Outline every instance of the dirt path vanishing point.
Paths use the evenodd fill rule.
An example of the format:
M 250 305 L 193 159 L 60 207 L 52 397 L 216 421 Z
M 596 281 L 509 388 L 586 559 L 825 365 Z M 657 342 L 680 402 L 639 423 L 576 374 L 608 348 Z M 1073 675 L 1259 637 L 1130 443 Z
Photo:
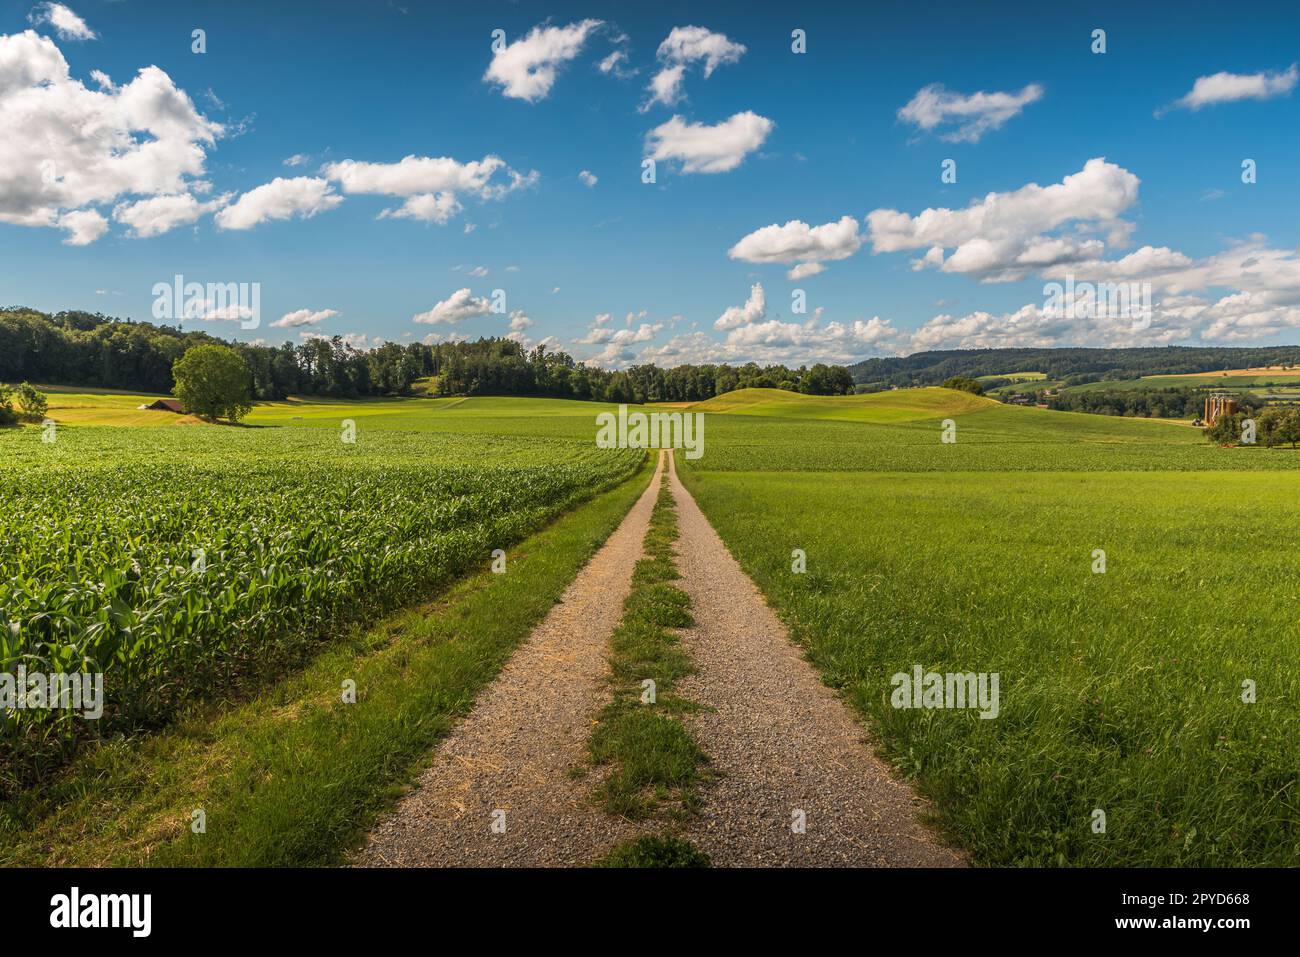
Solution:
M 355 861 L 359 866 L 573 866 L 592 862 L 620 840 L 635 833 L 631 824 L 606 814 L 590 800 L 590 781 L 575 780 L 569 773 L 585 759 L 587 739 L 596 716 L 607 700 L 608 644 L 630 590 L 633 567 L 640 557 L 664 466 L 662 453 L 651 483 L 614 532 L 581 571 L 532 635 L 518 647 L 495 680 L 481 692 L 473 708 L 440 745 L 434 763 L 391 815 L 380 823 Z M 504 811 L 505 833 L 492 830 L 496 811 Z
M 446 738 L 419 784 L 373 832 L 354 862 L 361 866 L 569 866 L 589 864 L 622 839 L 663 829 L 653 821 L 639 827 L 602 811 L 591 799 L 592 776 L 576 780 L 570 771 L 584 762 L 590 728 L 607 699 L 608 647 L 630 589 L 667 459 L 679 522 L 678 564 L 696 624 L 682 632 L 698 671 L 679 685 L 681 694 L 705 708 L 687 718 L 691 733 L 710 758 L 714 776 L 700 787 L 701 809 L 684 834 L 718 866 L 961 866 L 964 855 L 946 847 L 918 819 L 925 804 L 875 757 L 850 709 L 823 684 L 680 482 L 671 453 L 661 454 L 652 483 L 554 607 Z M 496 811 L 506 812 L 503 834 L 491 827 Z M 803 834 L 792 828 L 797 810 L 805 816 Z
M 678 685 L 681 695 L 707 708 L 687 720 L 693 735 L 711 759 L 711 767 L 720 777 L 701 786 L 701 815 L 688 826 L 686 836 L 718 866 L 961 866 L 965 857 L 942 844 L 917 818 L 925 804 L 874 755 L 850 709 L 819 680 L 759 591 L 737 563 L 679 479 L 671 456 L 670 481 L 678 512 L 678 584 L 691 598 L 695 626 L 683 632 L 698 672 Z M 794 832 L 795 811 L 803 811 L 805 833 Z

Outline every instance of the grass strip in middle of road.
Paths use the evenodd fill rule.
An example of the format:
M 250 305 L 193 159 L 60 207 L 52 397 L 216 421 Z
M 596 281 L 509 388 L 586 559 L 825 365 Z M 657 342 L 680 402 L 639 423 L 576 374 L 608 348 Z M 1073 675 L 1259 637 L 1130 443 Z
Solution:
M 633 590 L 624 603 L 624 616 L 611 639 L 610 669 L 614 697 L 602 712 L 589 740 L 590 760 L 596 767 L 609 767 L 596 790 L 596 799 L 608 812 L 635 819 L 664 815 L 680 821 L 695 808 L 695 788 L 707 759 L 680 718 L 696 706 L 672 692 L 676 682 L 694 671 L 690 655 L 673 629 L 692 625 L 688 595 L 671 583 L 679 577 L 672 548 L 678 534 L 676 512 L 669 485 L 664 480 L 653 512 L 645 542 L 645 554 L 633 572 Z

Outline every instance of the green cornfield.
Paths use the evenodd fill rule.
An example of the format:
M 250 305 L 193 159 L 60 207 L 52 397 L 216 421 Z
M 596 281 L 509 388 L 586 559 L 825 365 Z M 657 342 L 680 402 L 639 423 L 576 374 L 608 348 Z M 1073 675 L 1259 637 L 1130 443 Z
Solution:
M 274 678 L 311 648 L 362 617 L 424 597 L 459 572 L 489 565 L 493 549 L 505 549 L 576 503 L 622 480 L 638 466 L 643 453 L 595 450 L 590 444 L 505 436 L 367 432 L 358 444 L 345 444 L 333 429 L 187 429 L 162 430 L 64 430 L 56 443 L 42 445 L 37 429 L 0 436 L 0 671 L 103 673 L 105 708 L 101 720 L 89 722 L 64 709 L 8 711 L 0 731 L 0 794 L 63 759 L 81 738 L 162 724 L 187 705 Z

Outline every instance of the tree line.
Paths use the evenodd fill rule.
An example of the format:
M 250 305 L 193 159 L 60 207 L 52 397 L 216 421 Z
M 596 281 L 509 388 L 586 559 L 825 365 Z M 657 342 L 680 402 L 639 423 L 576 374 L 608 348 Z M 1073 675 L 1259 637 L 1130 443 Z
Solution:
M 1240 409 L 1232 415 L 1221 416 L 1212 427 L 1204 428 L 1204 433 L 1210 441 L 1225 445 L 1243 444 L 1248 428 L 1247 423 L 1252 422 L 1254 426 L 1254 442 L 1244 444 L 1256 444 L 1271 448 L 1287 444 L 1293 449 L 1300 445 L 1300 406 L 1290 405 L 1271 405 L 1257 412 L 1250 409 Z
M 1000 375 L 1010 371 L 1043 371 L 1050 379 L 1065 380 L 1068 385 L 1111 379 L 1129 379 L 1147 375 L 1191 373 L 1300 364 L 1300 346 L 1252 347 L 1201 347 L 1169 346 L 1142 348 L 1019 348 L 928 351 L 903 357 L 872 358 L 848 367 L 856 382 L 875 390 L 891 386 L 936 385 L 953 376 L 979 377 Z
M 852 376 L 846 368 L 818 363 L 810 367 L 708 364 L 661 369 L 650 363 L 612 371 L 581 363 L 565 352 L 538 346 L 530 350 L 506 338 L 484 338 L 474 342 L 385 344 L 366 350 L 356 349 L 339 336 L 313 338 L 299 344 L 271 345 L 227 342 L 204 332 L 77 311 L 48 314 L 24 307 L 0 308 L 0 381 L 26 380 L 156 393 L 171 393 L 175 387 L 174 364 L 197 345 L 223 345 L 235 351 L 248 367 L 252 399 L 277 400 L 294 394 L 344 398 L 409 395 L 416 381 L 436 376 L 438 395 L 526 395 L 622 402 L 697 401 L 744 387 L 782 388 L 813 395 L 847 394 L 855 390 Z
M 699 401 L 741 388 L 779 388 L 811 395 L 836 395 L 853 393 L 854 385 L 846 367 L 821 364 L 794 369 L 781 365 L 762 366 L 752 362 L 737 367 L 724 364 L 683 365 L 664 370 L 652 364 L 635 365 L 625 370 L 607 370 L 579 363 L 563 351 L 552 351 L 540 345 L 529 351 L 510 339 L 485 339 L 472 343 L 456 343 L 439 370 L 437 393 L 447 395 L 476 395 L 499 394 L 532 395 L 626 403 L 669 401 Z
M 173 326 L 117 319 L 97 313 L 70 311 L 48 314 L 22 307 L 0 308 L 0 381 L 16 379 L 153 393 L 172 393 L 174 386 L 173 366 L 188 351 L 198 345 L 222 345 L 234 349 L 249 367 L 255 399 L 281 399 L 292 393 L 350 397 L 404 393 L 420 377 L 431 374 L 430 347 L 419 344 L 408 347 L 388 343 L 365 353 L 349 347 L 340 337 L 311 339 L 299 345 L 288 343 L 278 346 L 227 342 L 202 331 L 186 331 Z
M 1206 391 L 1187 387 L 1166 387 L 1168 388 L 1099 390 L 1063 392 L 1044 398 L 1048 409 L 1119 416 L 1188 419 L 1198 419 L 1203 415 Z M 1239 407 L 1254 409 L 1264 404 L 1262 400 L 1250 395 L 1238 396 Z

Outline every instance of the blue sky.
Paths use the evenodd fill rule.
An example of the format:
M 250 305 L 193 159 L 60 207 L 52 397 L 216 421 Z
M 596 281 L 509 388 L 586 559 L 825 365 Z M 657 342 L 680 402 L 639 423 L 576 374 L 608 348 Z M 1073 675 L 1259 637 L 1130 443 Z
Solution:
M 934 348 L 1022 345 L 1260 344 L 1294 342 L 1300 321 L 1300 140 L 1295 89 L 1300 23 L 1294 3 L 1101 5 L 656 3 L 652 5 L 493 3 L 161 3 L 72 0 L 66 5 L 0 2 L 0 141 L 22 145 L 0 151 L 0 302 L 151 319 L 155 282 L 261 283 L 259 324 L 195 316 L 184 323 L 227 337 L 273 342 L 342 333 L 360 344 L 513 333 L 613 367 L 639 361 L 841 361 Z M 1151 321 L 1047 314 L 1043 284 L 1066 279 L 1149 283 L 1156 306 Z M 649 104 L 651 81 L 677 66 L 681 86 Z M 657 145 L 655 183 L 642 183 L 642 161 Z M 794 29 L 806 31 L 806 53 L 791 51 Z M 205 30 L 206 52 L 193 53 L 192 30 Z M 941 181 L 944 160 L 956 161 L 956 183 Z M 1091 52 L 1096 28 L 1105 29 L 1106 53 Z M 1244 159 L 1255 160 L 1256 182 L 1242 183 Z M 803 290 L 807 311 L 794 312 L 793 290 Z M 504 311 L 489 311 L 495 289 L 504 293 Z

